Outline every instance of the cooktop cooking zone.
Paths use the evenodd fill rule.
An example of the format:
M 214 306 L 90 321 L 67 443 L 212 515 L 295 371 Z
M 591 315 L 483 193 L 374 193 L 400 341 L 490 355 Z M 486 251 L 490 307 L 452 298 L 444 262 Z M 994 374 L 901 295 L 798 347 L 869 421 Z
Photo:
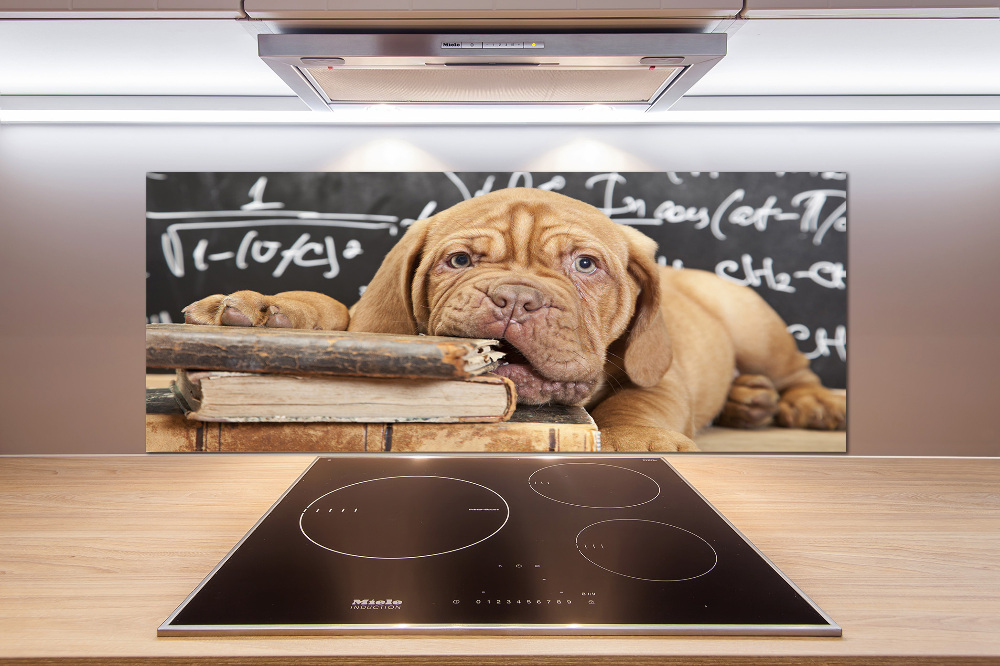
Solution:
M 657 458 L 605 457 L 392 457 L 319 457 L 157 631 L 158 635 L 404 633 L 841 635 L 841 629 L 776 568 L 665 461 Z

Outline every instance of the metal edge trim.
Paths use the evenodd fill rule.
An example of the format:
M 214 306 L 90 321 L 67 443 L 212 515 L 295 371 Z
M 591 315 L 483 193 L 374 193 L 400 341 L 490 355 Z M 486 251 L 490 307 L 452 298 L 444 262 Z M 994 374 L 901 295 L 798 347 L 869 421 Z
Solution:
M 624 624 L 620 625 L 552 624 L 529 625 L 513 624 L 345 624 L 338 625 L 212 625 L 208 628 L 191 625 L 184 625 L 158 630 L 157 635 L 163 637 L 177 637 L 257 635 L 303 636 L 361 634 L 432 635 L 458 634 L 469 635 L 639 635 L 708 636 L 785 636 L 840 637 L 840 626 L 800 625 L 742 625 Z

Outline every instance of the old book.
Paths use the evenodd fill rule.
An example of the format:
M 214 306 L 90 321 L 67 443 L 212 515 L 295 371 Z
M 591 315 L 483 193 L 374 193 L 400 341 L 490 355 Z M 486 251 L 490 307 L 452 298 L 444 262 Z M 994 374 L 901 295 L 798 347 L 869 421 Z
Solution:
M 496 368 L 503 353 L 495 350 L 498 341 L 492 340 L 429 336 L 415 336 L 349 332 L 191 325 L 187 324 L 146 324 L 146 368 L 174 368 L 276 373 L 341 375 L 379 377 L 407 377 L 425 379 L 459 379 L 480 375 Z
M 187 420 L 169 389 L 147 389 L 146 452 L 581 452 L 600 451 L 599 432 L 593 420 L 583 408 L 562 405 L 518 406 L 508 421 L 489 423 L 227 423 Z
M 509 379 L 491 373 L 460 380 L 314 375 L 294 375 L 178 370 L 173 389 L 186 409 L 187 418 L 200 421 L 251 422 L 342 422 L 389 423 L 405 421 L 448 422 L 486 422 L 507 420 L 516 406 L 516 389 Z

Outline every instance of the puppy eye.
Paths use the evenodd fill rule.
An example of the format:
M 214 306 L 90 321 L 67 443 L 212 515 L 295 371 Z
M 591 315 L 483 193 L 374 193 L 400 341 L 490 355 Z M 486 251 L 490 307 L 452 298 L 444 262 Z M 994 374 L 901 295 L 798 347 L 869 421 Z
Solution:
M 595 259 L 589 256 L 583 255 L 576 258 L 574 262 L 574 269 L 578 272 L 585 274 L 591 274 L 597 270 L 597 263 Z
M 471 266 L 472 262 L 470 255 L 464 252 L 458 252 L 453 254 L 447 258 L 447 263 L 450 267 L 459 269 Z

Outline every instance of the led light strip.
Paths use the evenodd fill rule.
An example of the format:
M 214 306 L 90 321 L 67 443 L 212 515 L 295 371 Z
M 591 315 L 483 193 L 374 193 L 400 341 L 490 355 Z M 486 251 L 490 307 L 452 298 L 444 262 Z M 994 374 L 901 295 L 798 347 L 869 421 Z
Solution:
M 185 98 L 149 98 L 141 104 L 124 100 L 116 109 L 114 103 L 93 104 L 92 98 L 20 98 L 0 97 L 0 124 L 163 124 L 186 125 L 206 124 L 347 125 L 447 125 L 656 124 L 852 124 L 875 123 L 1000 123 L 1000 96 L 944 97 L 827 97 L 821 98 L 695 97 L 681 99 L 670 111 L 644 113 L 641 109 L 604 107 L 600 105 L 544 107 L 471 105 L 467 106 L 404 106 L 370 105 L 327 113 L 288 109 L 290 104 L 270 100 L 255 105 L 254 98 L 240 98 L 241 104 L 220 97 L 214 106 L 211 98 L 199 98 L 199 108 L 183 108 Z

